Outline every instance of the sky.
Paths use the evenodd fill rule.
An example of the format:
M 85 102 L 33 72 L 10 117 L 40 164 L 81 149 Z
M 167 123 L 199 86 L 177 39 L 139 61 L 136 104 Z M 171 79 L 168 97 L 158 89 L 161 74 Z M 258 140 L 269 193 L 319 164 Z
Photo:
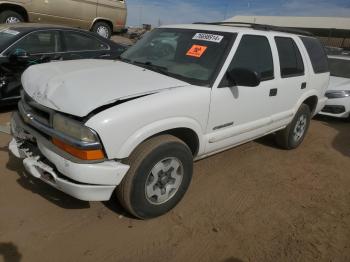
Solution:
M 127 24 L 130 26 L 135 26 L 143 24 L 161 25 L 183 23 L 221 21 L 236 15 L 277 15 L 308 16 L 321 16 L 344 17 L 350 17 L 350 0 L 186 0 L 126 0 L 128 8 L 128 20 Z

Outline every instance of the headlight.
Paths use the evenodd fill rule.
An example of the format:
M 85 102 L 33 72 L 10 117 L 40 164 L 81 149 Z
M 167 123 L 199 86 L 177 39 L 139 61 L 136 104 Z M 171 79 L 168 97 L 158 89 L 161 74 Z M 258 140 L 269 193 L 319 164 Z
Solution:
M 53 118 L 53 128 L 57 131 L 61 132 L 64 134 L 81 141 L 84 142 L 91 143 L 98 142 L 98 139 L 93 131 L 79 122 L 69 118 L 65 117 L 60 114 L 55 114 Z
M 334 90 L 330 91 L 327 91 L 325 95 L 327 97 L 330 99 L 341 98 L 350 97 L 350 90 Z

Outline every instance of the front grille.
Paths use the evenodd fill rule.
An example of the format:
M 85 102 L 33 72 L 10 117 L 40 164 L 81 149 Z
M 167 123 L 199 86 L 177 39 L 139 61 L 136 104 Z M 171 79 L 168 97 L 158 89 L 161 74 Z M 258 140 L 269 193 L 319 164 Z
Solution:
M 20 103 L 21 103 L 25 112 L 25 113 L 29 113 L 35 120 L 46 126 L 51 127 L 51 114 L 52 116 L 51 110 L 48 109 L 39 104 L 31 98 L 25 93 L 23 94 L 22 95 L 22 99 Z M 22 114 L 22 118 L 26 118 L 23 116 Z

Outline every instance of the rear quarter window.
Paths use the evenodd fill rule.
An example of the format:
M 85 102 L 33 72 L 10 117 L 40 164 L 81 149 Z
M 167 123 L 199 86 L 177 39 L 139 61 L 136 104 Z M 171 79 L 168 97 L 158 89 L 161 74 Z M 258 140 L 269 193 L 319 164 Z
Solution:
M 288 37 L 275 37 L 275 39 L 278 51 L 281 71 L 281 77 L 284 78 L 300 76 L 304 75 L 304 66 L 302 58 L 299 49 L 293 39 Z
M 329 72 L 329 67 L 325 50 L 323 46 L 319 40 L 315 38 L 309 37 L 300 37 L 307 51 L 311 61 L 313 68 L 313 69 L 316 74 Z

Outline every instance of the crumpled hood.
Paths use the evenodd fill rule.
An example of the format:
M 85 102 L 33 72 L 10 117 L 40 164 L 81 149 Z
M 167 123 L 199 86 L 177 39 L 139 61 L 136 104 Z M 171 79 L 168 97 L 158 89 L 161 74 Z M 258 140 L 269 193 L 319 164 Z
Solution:
M 27 69 L 22 76 L 22 85 L 27 94 L 37 102 L 45 106 L 58 111 L 81 117 L 85 116 L 95 109 L 102 106 L 112 103 L 116 101 L 157 92 L 168 89 L 188 85 L 188 83 L 139 67 L 119 61 L 86 59 L 60 62 L 54 62 L 32 66 Z
M 331 76 L 329 85 L 328 90 L 350 90 L 350 79 L 348 78 L 337 77 Z

